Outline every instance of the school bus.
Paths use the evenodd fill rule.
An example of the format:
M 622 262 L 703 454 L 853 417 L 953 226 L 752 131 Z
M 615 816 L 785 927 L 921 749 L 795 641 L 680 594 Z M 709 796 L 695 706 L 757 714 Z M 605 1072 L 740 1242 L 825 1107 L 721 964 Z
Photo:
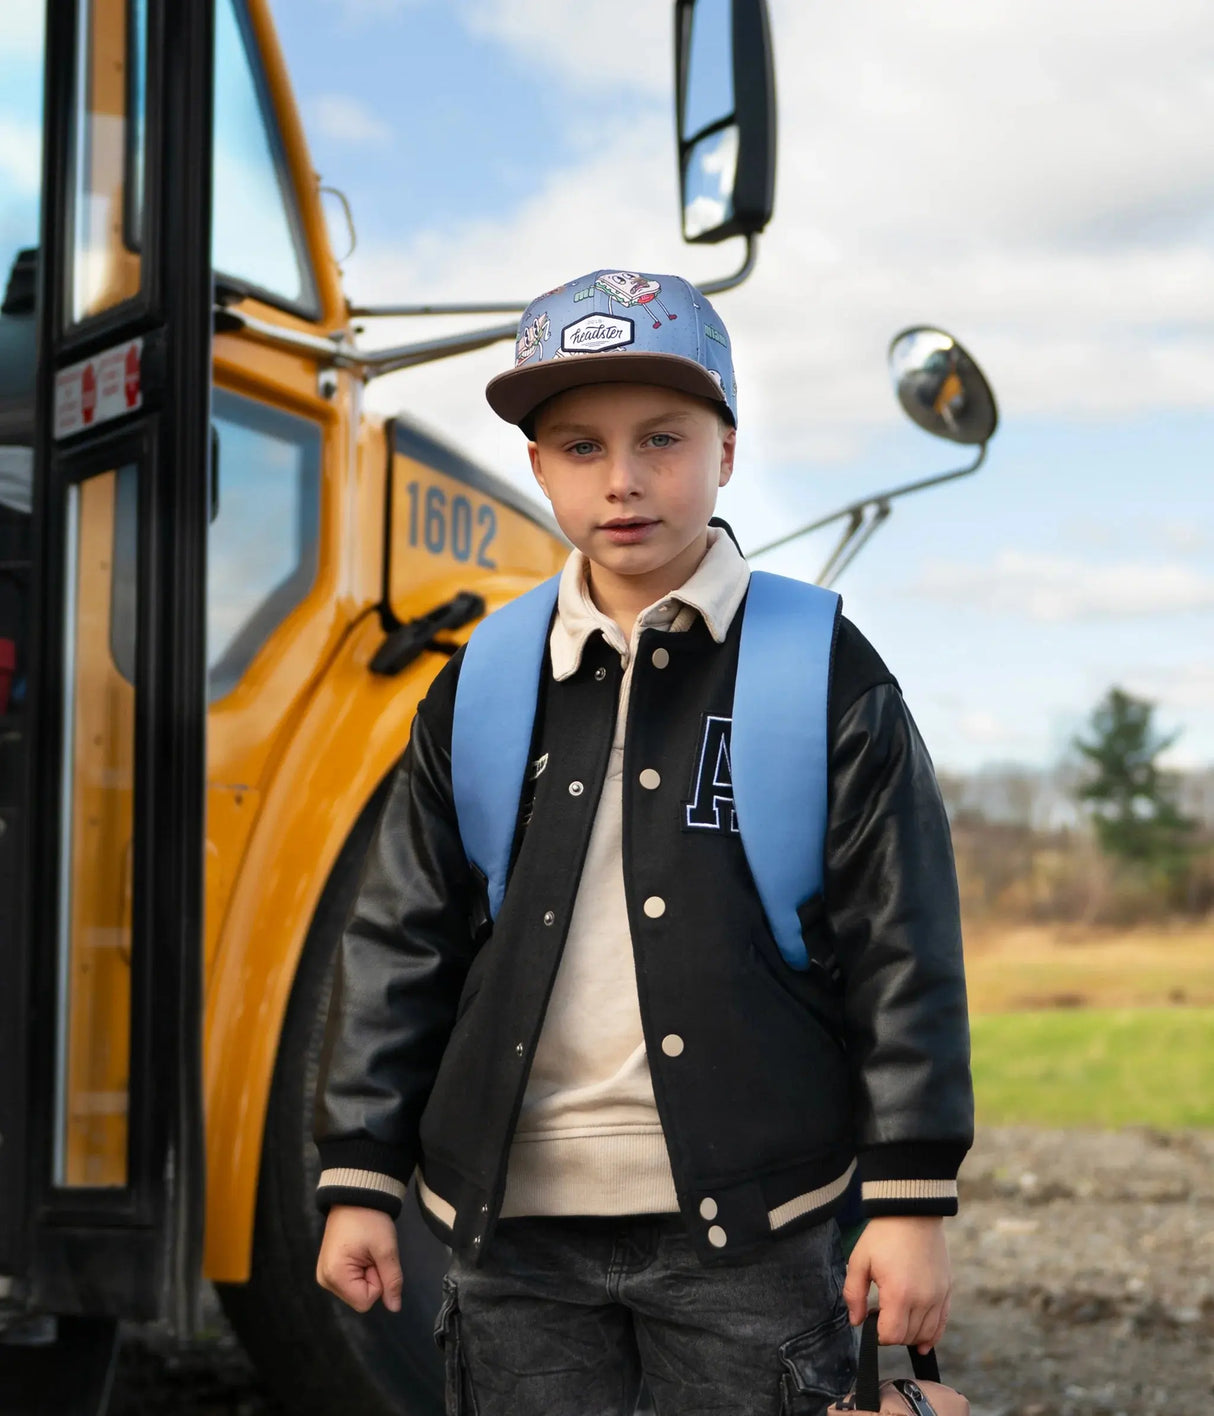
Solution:
M 407 1201 L 399 1225 L 406 1289 L 401 1313 L 354 1314 L 313 1282 L 320 1232 L 310 1114 L 333 955 L 383 797 L 426 685 L 480 617 L 559 569 L 568 546 L 539 506 L 401 413 L 385 420 L 363 411 L 364 388 L 375 376 L 514 337 L 515 322 L 381 350 L 355 341 L 354 320 L 435 311 L 432 305 L 357 310 L 346 298 L 267 0 L 46 0 L 38 42 L 42 73 L 42 185 L 38 242 L 15 254 L 0 308 L 0 1341 L 0 1413 L 104 1410 L 122 1319 L 193 1330 L 201 1280 L 210 1280 L 263 1376 L 292 1412 L 437 1413 L 444 1382 L 431 1334 L 446 1254 Z M 675 0 L 675 112 L 686 240 L 747 239 L 742 269 L 703 288 L 713 294 L 745 279 L 773 205 L 775 143 L 771 46 L 764 0 Z M 957 412 L 982 381 L 971 361 L 940 332 L 909 331 L 901 343 L 904 407 L 930 432 L 985 445 Z M 885 516 L 900 488 L 836 512 L 853 553 Z M 472 303 L 437 312 L 505 315 L 515 307 Z M 910 346 L 941 364 L 934 384 Z

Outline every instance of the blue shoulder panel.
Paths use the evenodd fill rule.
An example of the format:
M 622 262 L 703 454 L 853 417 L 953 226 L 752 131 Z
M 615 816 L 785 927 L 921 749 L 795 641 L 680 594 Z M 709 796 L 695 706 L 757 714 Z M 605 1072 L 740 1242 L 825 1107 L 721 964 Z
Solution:
M 782 956 L 794 969 L 808 966 L 796 907 L 822 888 L 827 815 L 828 705 L 830 654 L 840 596 L 819 586 L 764 572 L 752 572 L 743 614 L 731 733 L 731 765 L 735 806 L 742 843 L 764 910 Z
M 465 649 L 456 693 L 451 752 L 453 794 L 463 846 L 468 859 L 488 877 L 490 913 L 496 918 L 505 890 L 511 848 L 531 740 L 548 631 L 559 585 L 559 574 L 495 611 L 476 627 Z

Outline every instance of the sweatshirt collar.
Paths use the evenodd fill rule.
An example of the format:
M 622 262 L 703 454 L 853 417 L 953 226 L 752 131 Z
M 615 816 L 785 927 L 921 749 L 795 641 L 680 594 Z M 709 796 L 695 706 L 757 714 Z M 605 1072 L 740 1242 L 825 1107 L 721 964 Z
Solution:
M 708 526 L 708 551 L 684 584 L 644 610 L 637 619 L 630 645 L 617 623 L 593 604 L 587 580 L 587 558 L 576 548 L 570 554 L 561 573 L 556 614 L 550 638 L 550 654 L 554 679 L 564 680 L 578 670 L 586 641 L 598 631 L 627 663 L 641 632 L 648 627 L 675 631 L 688 628 L 698 612 L 715 642 L 723 642 L 747 589 L 750 568 L 726 531 L 719 526 Z

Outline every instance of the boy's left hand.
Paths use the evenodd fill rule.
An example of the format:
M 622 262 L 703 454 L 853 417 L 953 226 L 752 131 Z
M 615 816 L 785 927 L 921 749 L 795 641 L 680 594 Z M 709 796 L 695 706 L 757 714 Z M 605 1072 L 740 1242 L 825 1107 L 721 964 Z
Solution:
M 922 1354 L 941 1339 L 948 1319 L 951 1288 L 951 1272 L 942 1216 L 881 1216 L 869 1220 L 851 1252 L 843 1292 L 852 1326 L 862 1323 L 867 1315 L 870 1282 L 876 1282 L 879 1302 L 878 1339 L 879 1344 L 916 1346 Z

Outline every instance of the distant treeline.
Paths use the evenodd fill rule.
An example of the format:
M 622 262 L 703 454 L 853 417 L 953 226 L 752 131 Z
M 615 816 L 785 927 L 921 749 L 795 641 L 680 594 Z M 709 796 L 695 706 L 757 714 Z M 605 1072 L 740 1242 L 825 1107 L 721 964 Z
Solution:
M 1214 915 L 1214 767 L 1187 773 L 1162 769 L 1156 760 L 1175 738 L 1157 735 L 1152 725 L 1154 705 L 1113 688 L 1093 712 L 1087 734 L 1075 740 L 1069 756 L 1049 770 L 999 764 L 968 775 L 941 771 L 940 782 L 952 827 L 963 907 L 969 918 L 998 917 L 1011 920 L 1121 925 Z

